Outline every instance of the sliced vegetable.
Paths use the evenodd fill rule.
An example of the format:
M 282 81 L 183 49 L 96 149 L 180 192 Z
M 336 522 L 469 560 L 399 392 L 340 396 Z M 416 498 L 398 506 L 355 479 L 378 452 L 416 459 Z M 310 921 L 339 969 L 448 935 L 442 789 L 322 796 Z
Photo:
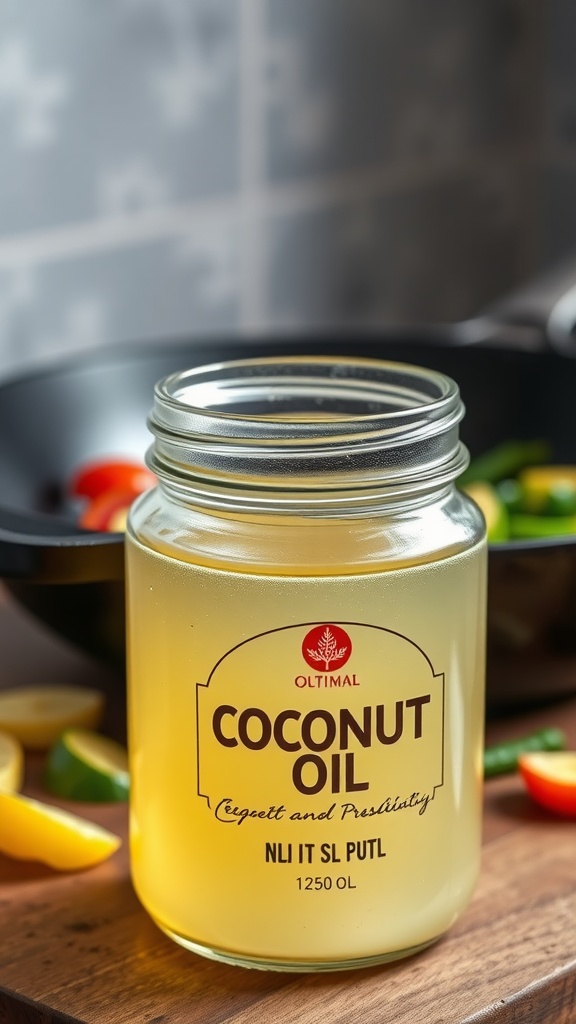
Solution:
M 126 801 L 129 794 L 129 778 L 127 752 L 120 744 L 95 732 L 82 729 L 70 729 L 62 733 L 50 750 L 45 767 L 44 780 L 47 789 L 52 793 L 62 797 L 87 801 Z
M 16 791 L 20 789 L 23 781 L 24 765 L 24 758 L 22 744 L 7 732 L 0 732 L 0 790 L 9 791 Z
M 511 540 L 552 538 L 576 535 L 576 465 L 560 465 L 544 464 L 550 455 L 549 446 L 544 441 L 510 442 L 505 443 L 473 460 L 468 469 L 459 479 L 459 486 L 473 496 L 484 512 L 488 528 L 488 540 L 493 543 Z M 504 515 L 498 511 L 501 507 L 509 517 L 506 529 Z
M 566 747 L 566 737 L 563 731 L 555 727 L 546 727 L 523 737 L 513 740 L 500 743 L 487 747 L 484 752 L 484 776 L 488 777 L 516 771 L 520 757 L 530 752 L 555 751 L 563 751 Z
M 488 542 L 492 542 L 506 540 L 509 534 L 508 517 L 508 511 L 492 485 L 483 481 L 478 481 L 463 486 L 463 490 L 475 501 L 483 513 L 486 522 Z
M 523 491 L 518 479 L 507 478 L 495 485 L 496 492 L 501 502 L 509 512 L 523 511 Z
M 553 537 L 570 535 L 576 533 L 576 516 L 541 516 L 519 513 L 509 515 L 509 531 L 511 539 L 539 539 L 547 537 Z
M 130 493 L 133 497 L 156 484 L 156 477 L 142 462 L 129 459 L 113 459 L 109 458 L 87 462 L 80 466 L 70 479 L 69 488 L 71 495 L 78 497 L 84 497 L 92 499 L 105 492 L 112 490 Z
M 90 867 L 106 859 L 122 845 L 120 837 L 85 819 L 39 801 L 13 793 L 0 792 L 0 848 L 2 852 L 18 859 L 40 861 L 58 870 L 75 870 Z
M 18 739 L 26 749 L 48 749 L 62 731 L 73 726 L 96 728 L 101 720 L 104 708 L 104 696 L 99 690 L 72 686 L 40 687 L 16 688 L 0 691 L 0 728 Z
M 542 466 L 529 466 L 520 472 L 518 480 L 523 492 L 523 507 L 526 512 L 547 515 L 570 515 L 576 513 L 576 466 L 548 465 Z
M 111 490 L 102 493 L 92 499 L 80 516 L 78 522 L 82 528 L 93 531 L 112 532 L 121 532 L 125 530 L 128 511 L 136 495 L 130 492 L 115 490 Z
M 528 753 L 519 757 L 519 767 L 522 777 L 530 795 L 538 804 L 557 814 L 568 817 L 576 817 L 576 752 L 572 751 Z
M 563 516 L 576 514 L 576 490 L 569 485 L 558 482 L 551 487 L 545 504 L 542 509 L 543 514 L 551 516 Z
M 547 442 L 539 440 L 533 441 L 508 441 L 473 459 L 468 467 L 459 479 L 461 485 L 480 480 L 494 484 L 506 478 L 513 477 L 524 467 L 544 462 L 550 458 L 550 447 Z

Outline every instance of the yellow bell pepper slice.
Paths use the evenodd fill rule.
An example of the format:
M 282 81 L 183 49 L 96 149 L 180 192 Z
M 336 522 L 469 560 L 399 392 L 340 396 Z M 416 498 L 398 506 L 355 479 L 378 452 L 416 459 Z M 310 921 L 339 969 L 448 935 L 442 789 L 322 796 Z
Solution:
M 576 466 L 568 465 L 545 465 L 528 467 L 519 474 L 518 480 L 523 493 L 524 512 L 548 515 L 570 515 L 576 513 Z

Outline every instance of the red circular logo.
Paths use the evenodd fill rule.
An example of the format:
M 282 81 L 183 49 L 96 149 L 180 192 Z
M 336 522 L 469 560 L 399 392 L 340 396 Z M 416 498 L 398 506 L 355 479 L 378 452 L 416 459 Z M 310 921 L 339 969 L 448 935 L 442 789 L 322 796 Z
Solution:
M 324 624 L 315 627 L 306 634 L 302 644 L 302 655 L 309 666 L 316 669 L 320 672 L 331 672 L 343 666 L 348 660 L 352 651 L 352 644 L 349 636 L 341 627 L 331 624 Z

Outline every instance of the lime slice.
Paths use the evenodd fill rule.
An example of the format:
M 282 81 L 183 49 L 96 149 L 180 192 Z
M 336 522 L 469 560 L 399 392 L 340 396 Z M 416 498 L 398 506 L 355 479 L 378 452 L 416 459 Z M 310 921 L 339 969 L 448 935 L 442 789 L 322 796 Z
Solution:
M 58 796 L 80 800 L 97 802 L 124 801 L 129 797 L 129 781 L 127 753 L 120 744 L 95 732 L 83 729 L 69 729 L 62 733 L 50 750 L 45 767 L 44 782 L 48 790 Z
M 23 780 L 24 762 L 23 750 L 20 742 L 8 733 L 0 732 L 0 790 L 11 791 L 16 791 L 20 789 Z
M 83 818 L 19 794 L 0 792 L 0 851 L 17 859 L 40 861 L 58 870 L 75 870 L 90 867 L 106 859 L 122 845 L 120 837 Z
M 104 695 L 98 690 L 72 686 L 40 687 L 17 688 L 0 691 L 0 729 L 10 733 L 28 749 L 47 749 L 64 729 L 74 726 L 96 728 L 101 720 L 104 707 Z

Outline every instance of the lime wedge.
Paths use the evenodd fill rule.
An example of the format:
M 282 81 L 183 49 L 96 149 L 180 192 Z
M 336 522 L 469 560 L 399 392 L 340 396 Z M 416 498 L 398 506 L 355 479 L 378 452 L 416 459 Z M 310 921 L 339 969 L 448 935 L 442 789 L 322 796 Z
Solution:
M 50 792 L 59 796 L 79 800 L 97 802 L 126 801 L 129 794 L 129 780 L 127 754 L 125 749 L 118 743 L 93 731 L 72 728 L 62 733 L 49 751 L 44 774 L 44 783 Z
M 122 845 L 120 837 L 87 820 L 60 809 L 19 794 L 0 792 L 0 851 L 17 859 L 40 861 L 58 870 L 77 870 L 90 867 L 106 859 Z
M 16 688 L 0 691 L 0 728 L 17 738 L 25 748 L 41 750 L 49 748 L 61 732 L 68 727 L 79 726 L 94 728 L 100 723 L 104 707 L 104 696 L 99 690 L 72 686 L 55 687 L 38 687 Z
M 0 790 L 13 792 L 20 789 L 23 780 L 24 762 L 23 748 L 18 740 L 8 733 L 0 732 Z

